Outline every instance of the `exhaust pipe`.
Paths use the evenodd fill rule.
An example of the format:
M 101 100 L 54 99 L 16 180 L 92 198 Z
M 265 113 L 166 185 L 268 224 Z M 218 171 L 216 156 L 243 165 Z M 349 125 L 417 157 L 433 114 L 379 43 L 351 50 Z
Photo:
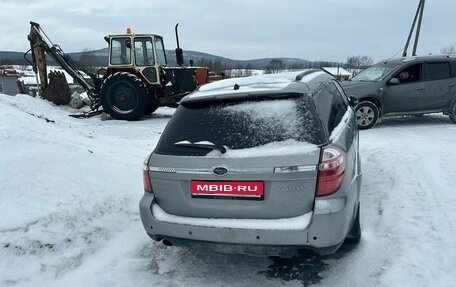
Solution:
M 165 239 L 161 242 L 166 246 L 173 246 L 173 245 L 169 240 Z
M 179 66 L 182 66 L 184 62 L 183 55 L 183 51 L 180 47 L 179 42 L 178 32 L 177 29 L 179 24 L 178 22 L 175 26 L 175 33 L 176 37 L 177 47 L 175 50 L 176 57 L 176 61 Z

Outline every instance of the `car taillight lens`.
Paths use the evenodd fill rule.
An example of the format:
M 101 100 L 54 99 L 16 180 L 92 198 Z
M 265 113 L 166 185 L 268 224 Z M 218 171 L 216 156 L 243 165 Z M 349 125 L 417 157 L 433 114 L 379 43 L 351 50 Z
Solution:
M 143 165 L 143 181 L 144 189 L 147 193 L 148 192 L 152 193 L 152 189 L 151 182 L 149 174 L 149 170 L 148 165 L 150 155 L 145 161 Z
M 151 194 L 152 190 L 150 178 L 148 172 L 148 170 L 143 170 L 143 179 L 144 189 L 146 192 L 150 192 Z
M 318 166 L 318 170 L 317 185 L 316 196 L 326 196 L 334 193 L 338 190 L 342 183 L 344 175 L 345 167 L 345 152 L 341 148 L 334 146 L 323 147 L 321 153 L 320 162 Z

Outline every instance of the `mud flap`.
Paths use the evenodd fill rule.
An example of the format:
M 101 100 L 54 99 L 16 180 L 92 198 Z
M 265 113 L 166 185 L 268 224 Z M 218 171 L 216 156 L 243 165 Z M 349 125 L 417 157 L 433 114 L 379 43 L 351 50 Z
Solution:
M 51 71 L 49 74 L 49 84 L 45 89 L 42 96 L 45 99 L 57 105 L 65 105 L 69 103 L 71 99 L 71 93 L 70 89 L 63 72 Z

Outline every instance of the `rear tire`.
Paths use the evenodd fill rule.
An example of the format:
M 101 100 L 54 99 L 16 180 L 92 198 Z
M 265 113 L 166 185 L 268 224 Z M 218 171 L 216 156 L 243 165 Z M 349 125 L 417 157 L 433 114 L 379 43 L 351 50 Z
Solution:
M 360 217 L 360 204 L 358 204 L 357 213 L 354 223 L 351 230 L 350 231 L 345 240 L 345 243 L 350 244 L 356 244 L 360 242 L 361 238 L 361 234 Z
M 159 106 L 158 101 L 152 98 L 149 98 L 148 101 L 148 105 L 146 110 L 145 115 L 149 115 L 156 111 L 157 110 Z
M 379 110 L 377 106 L 373 103 L 369 101 L 363 101 L 365 102 L 361 102 L 356 106 L 355 110 L 357 123 L 358 124 L 358 128 L 362 130 L 364 129 L 368 129 L 374 126 L 377 122 L 379 118 Z
M 454 123 L 456 123 L 456 103 L 455 103 L 449 113 L 449 116 L 450 120 Z
M 148 96 L 146 88 L 140 78 L 132 74 L 124 72 L 118 72 L 111 75 L 103 82 L 100 93 L 100 98 L 104 111 L 109 114 L 114 118 L 120 120 L 137 120 L 144 115 L 148 107 L 146 97 Z

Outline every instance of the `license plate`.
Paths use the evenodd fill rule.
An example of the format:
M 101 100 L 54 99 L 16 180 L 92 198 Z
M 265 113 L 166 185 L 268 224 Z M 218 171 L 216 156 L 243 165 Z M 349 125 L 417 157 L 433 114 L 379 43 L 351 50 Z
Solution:
M 260 181 L 204 181 L 192 180 L 190 183 L 190 192 L 192 197 L 220 198 L 231 199 L 262 199 L 264 194 L 264 183 Z

